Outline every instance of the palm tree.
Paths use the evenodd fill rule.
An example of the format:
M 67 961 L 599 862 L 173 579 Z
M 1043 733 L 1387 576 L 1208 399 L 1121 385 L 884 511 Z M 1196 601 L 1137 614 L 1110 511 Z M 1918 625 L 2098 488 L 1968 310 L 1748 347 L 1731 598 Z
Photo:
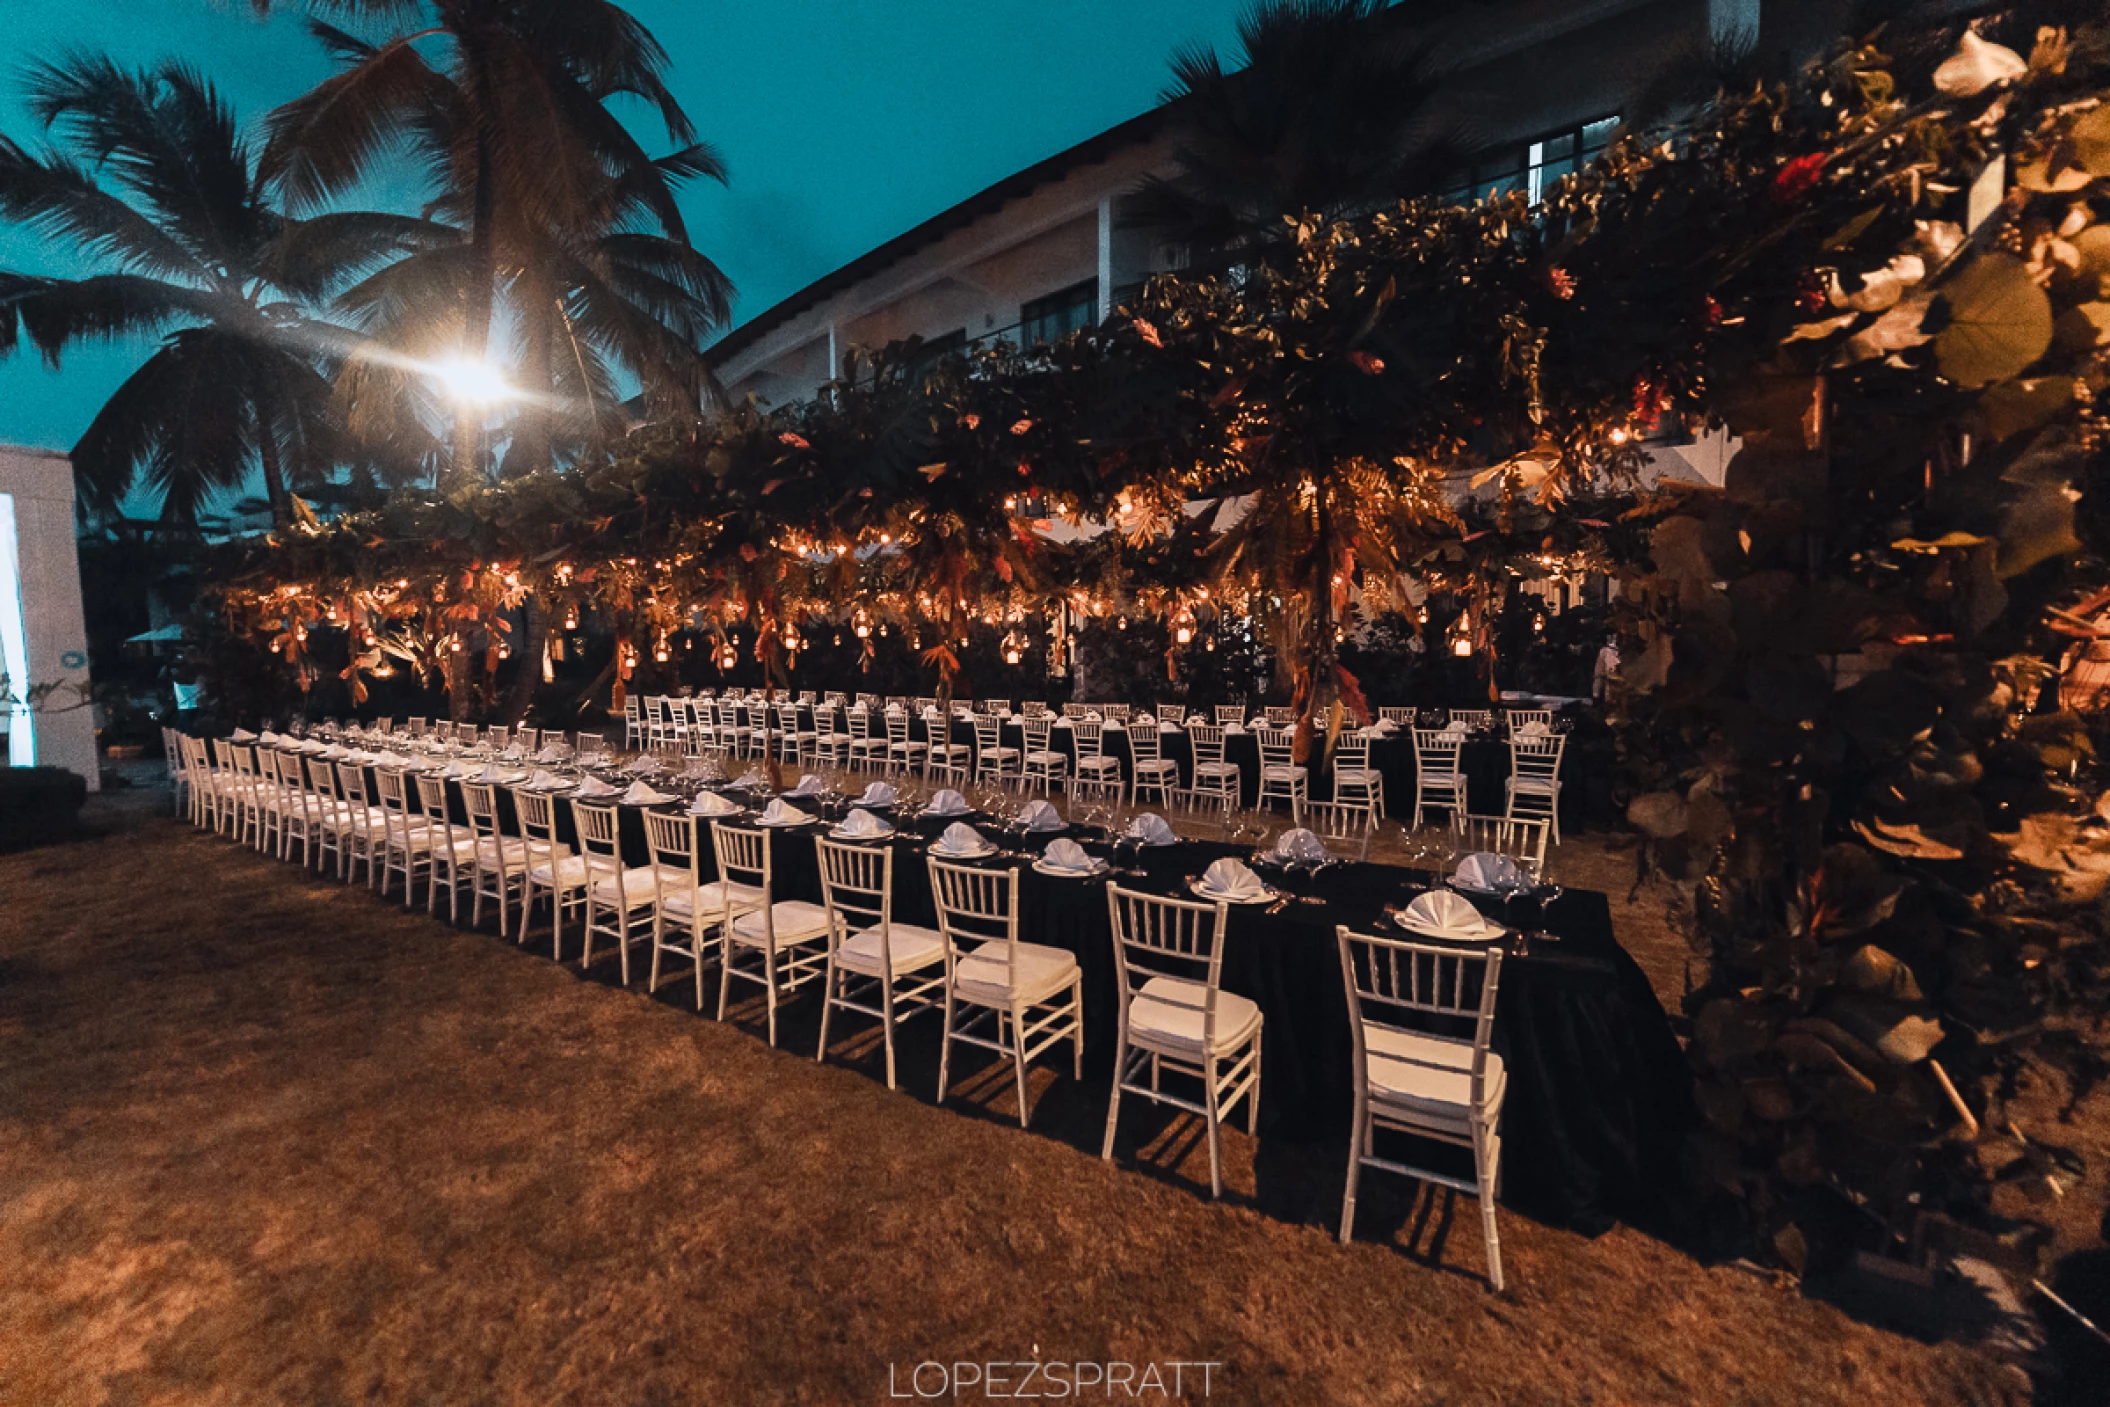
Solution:
M 512 295 L 526 399 L 516 432 L 519 468 L 549 467 L 559 438 L 554 407 L 583 401 L 588 418 L 612 404 L 610 361 L 640 378 L 655 406 L 697 405 L 705 383 L 699 343 L 729 312 L 731 283 L 691 245 L 675 196 L 680 183 L 699 177 L 724 180 L 724 162 L 702 142 L 664 82 L 666 53 L 632 15 L 605 0 L 316 0 L 316 7 L 401 26 L 377 44 L 315 19 L 310 30 L 345 64 L 341 72 L 274 113 L 267 167 L 297 209 L 325 202 L 354 188 L 380 154 L 406 146 L 434 172 L 439 189 L 427 213 L 459 230 L 459 242 L 385 271 L 345 297 L 370 332 L 402 350 L 443 348 L 472 363 L 486 361 L 502 298 Z M 685 144 L 670 156 L 651 158 L 607 104 L 624 94 L 653 106 L 670 141 Z M 464 405 L 456 414 L 453 461 L 458 474 L 479 468 L 483 411 Z
M 55 367 L 69 346 L 159 334 L 160 345 L 106 402 L 72 451 L 83 510 L 110 517 L 141 487 L 159 497 L 164 522 L 195 527 L 201 508 L 260 473 L 275 526 L 292 522 L 291 490 L 326 480 L 342 448 L 326 371 L 337 350 L 333 330 L 308 318 L 306 304 L 329 282 L 417 241 L 422 221 L 357 211 L 292 220 L 269 202 L 234 113 L 205 78 L 179 63 L 129 71 L 102 57 L 76 56 L 30 69 L 23 85 L 28 106 L 58 142 L 39 155 L 0 135 L 0 214 L 102 267 L 78 279 L 0 270 L 0 357 L 26 339 Z
M 1308 214 L 1350 216 L 1429 191 L 1456 162 L 1459 143 L 1431 109 L 1437 91 L 1431 44 L 1386 11 L 1391 0 L 1255 0 L 1237 22 L 1242 62 L 1229 68 L 1209 48 L 1182 48 L 1171 59 L 1173 81 L 1160 97 L 1170 110 L 1177 174 L 1149 179 L 1130 198 L 1127 218 L 1187 258 L 1190 267 L 1210 272 L 1257 259 L 1273 262 L 1290 243 L 1289 222 Z

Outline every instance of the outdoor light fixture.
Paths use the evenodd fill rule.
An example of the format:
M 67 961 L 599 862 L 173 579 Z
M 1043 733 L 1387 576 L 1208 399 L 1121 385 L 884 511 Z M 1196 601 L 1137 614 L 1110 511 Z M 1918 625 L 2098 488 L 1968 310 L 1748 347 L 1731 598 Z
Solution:
M 1461 658 L 1469 657 L 1472 652 L 1471 643 L 1468 637 L 1461 635 L 1454 638 L 1452 649 L 1454 655 Z

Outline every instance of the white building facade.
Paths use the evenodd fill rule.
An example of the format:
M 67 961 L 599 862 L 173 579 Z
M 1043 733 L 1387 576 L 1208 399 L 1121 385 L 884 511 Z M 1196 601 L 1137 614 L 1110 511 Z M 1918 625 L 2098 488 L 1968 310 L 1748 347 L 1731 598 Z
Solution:
M 52 451 L 0 446 L 0 670 L 7 678 L 12 701 L 0 707 L 6 766 L 59 766 L 85 777 L 90 791 L 99 787 L 99 763 L 93 711 L 89 706 L 89 666 L 75 530 L 75 494 L 72 467 L 66 456 Z

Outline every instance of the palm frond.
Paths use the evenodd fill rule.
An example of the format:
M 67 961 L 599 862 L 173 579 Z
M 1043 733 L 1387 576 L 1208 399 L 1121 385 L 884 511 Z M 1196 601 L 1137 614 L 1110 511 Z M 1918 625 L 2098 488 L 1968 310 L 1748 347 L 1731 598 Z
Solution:
M 110 342 L 138 335 L 160 333 L 181 320 L 213 321 L 227 312 L 226 303 L 212 293 L 138 275 L 108 274 L 73 280 L 17 274 L 0 274 L 0 318 L 11 323 L 15 320 L 49 365 L 58 368 L 64 347 L 79 341 Z
M 110 261 L 129 272 L 203 280 L 210 273 L 191 251 L 165 233 L 161 227 L 100 186 L 89 172 L 62 156 L 35 157 L 7 139 L 0 136 L 0 211 L 45 239 L 71 247 L 95 259 Z
M 261 167 L 265 180 L 277 183 L 294 209 L 310 208 L 342 195 L 366 175 L 375 157 L 399 139 L 423 115 L 450 102 L 447 79 L 430 67 L 407 38 L 398 38 L 371 50 L 365 58 L 274 111 L 266 122 L 270 136 Z

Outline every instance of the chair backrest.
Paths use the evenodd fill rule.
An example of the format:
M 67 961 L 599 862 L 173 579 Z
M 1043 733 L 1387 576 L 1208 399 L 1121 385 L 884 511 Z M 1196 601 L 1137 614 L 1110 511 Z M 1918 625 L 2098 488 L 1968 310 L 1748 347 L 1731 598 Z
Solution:
M 1000 723 L 995 715 L 987 713 L 982 713 L 974 716 L 972 721 L 977 747 L 985 755 L 997 749 L 1000 744 Z
M 1257 725 L 1253 730 L 1262 766 L 1267 767 L 1292 766 L 1294 734 L 1292 730 Z
M 1464 740 L 1461 735 L 1440 730 L 1414 728 L 1413 734 L 1419 768 L 1422 774 L 1432 772 L 1453 773 L 1457 772 L 1459 755 Z
M 1267 722 L 1275 724 L 1285 724 L 1294 720 L 1294 710 L 1289 706 L 1267 706 L 1264 710 L 1264 717 Z
M 1126 703 L 1109 703 L 1102 706 L 1101 711 L 1104 719 L 1125 722 L 1130 718 L 1132 711 L 1132 706 Z
M 1222 790 L 1199 791 L 1175 788 L 1171 790 L 1165 805 L 1166 820 L 1174 826 L 1175 831 L 1190 838 L 1213 834 L 1210 838 L 1220 838 L 1228 824 L 1231 806 L 1230 796 Z
M 1071 719 L 1073 740 L 1076 756 L 1081 759 L 1101 756 L 1103 723 L 1081 717 L 1075 717 Z
M 348 760 L 337 763 L 338 786 L 343 798 L 355 808 L 354 815 L 364 820 L 364 812 L 370 801 L 365 784 L 363 763 Z
M 310 757 L 307 762 L 310 784 L 315 794 L 323 803 L 334 805 L 339 799 L 335 769 L 332 763 L 318 757 Z
M 502 750 L 509 746 L 511 739 L 511 729 L 505 725 L 491 725 L 486 731 L 485 740 L 488 745 L 497 750 Z
M 1368 802 L 1306 801 L 1301 806 L 1301 824 L 1326 840 L 1335 842 L 1335 849 L 1347 848 L 1353 852 L 1350 857 L 1360 862 L 1367 859 L 1375 824 L 1374 807 Z
M 230 753 L 239 788 L 246 794 L 254 796 L 256 779 L 256 756 L 254 748 L 245 744 L 230 744 Z
M 832 701 L 816 705 L 814 709 L 816 733 L 823 739 L 835 737 L 841 734 L 839 705 Z
M 1028 714 L 1021 720 L 1026 750 L 1030 752 L 1049 752 L 1054 719 L 1051 715 L 1044 712 L 1038 715 Z
M 1009 700 L 999 698 L 990 698 L 978 701 L 977 707 L 980 712 L 1001 717 L 1009 712 Z
M 1160 703 L 1155 710 L 1155 715 L 1160 724 L 1179 724 L 1184 722 L 1186 710 L 1184 705 L 1175 703 Z
M 1543 876 L 1551 823 L 1544 817 L 1525 817 L 1458 815 L 1452 822 L 1453 847 L 1459 860 L 1470 853 L 1483 852 L 1503 855 L 1517 862 L 1535 884 Z
M 1509 741 L 1513 774 L 1517 776 L 1544 781 L 1555 780 L 1558 776 L 1568 735 L 1560 734 L 1519 736 L 1513 734 Z
M 559 852 L 554 799 L 546 793 L 527 790 L 523 787 L 511 788 L 520 835 L 528 842 L 531 851 L 545 848 L 552 857 Z M 465 797 L 469 791 L 465 783 Z
M 1191 721 L 1186 727 L 1192 757 L 1195 763 L 1223 763 L 1226 731 L 1222 725 Z
M 1485 1065 L 1490 1044 L 1503 951 L 1500 946 L 1439 945 L 1353 932 L 1344 924 L 1337 929 L 1359 1083 L 1368 1081 L 1368 1032 L 1399 1032 L 1469 1047 L 1470 1100 L 1476 1107 L 1483 1102 Z
M 732 702 L 721 700 L 716 709 L 721 728 L 737 732 L 742 728 L 739 707 Z
M 1379 719 L 1388 720 L 1401 725 L 1412 725 L 1417 711 L 1413 706 L 1379 706 L 1378 711 Z
M 1075 824 L 1084 808 L 1096 806 L 1119 806 L 1124 797 L 1123 784 L 1117 780 L 1097 780 L 1073 775 L 1066 783 L 1068 802 L 1068 819 Z
M 419 810 L 436 836 L 435 853 L 450 853 L 455 837 L 455 826 L 452 820 L 445 780 L 433 774 L 421 772 L 414 775 L 419 802 Z
M 1003 941 L 1006 982 L 1010 984 L 1014 976 L 1018 943 L 1018 868 L 989 869 L 951 864 L 926 856 L 939 926 L 946 939 L 948 979 L 958 960 L 984 944 Z
M 1531 725 L 1550 726 L 1553 715 L 1552 709 L 1513 709 L 1505 709 L 1504 716 L 1505 721 L 1512 730 Z
M 883 715 L 890 747 L 905 746 L 909 740 L 910 719 L 906 713 L 890 711 Z
M 1082 703 L 1072 702 L 1063 704 L 1063 716 L 1072 719 L 1081 719 L 1089 710 L 1088 706 Z
M 456 726 L 451 720 L 440 720 L 433 725 L 433 736 L 442 742 L 450 742 L 455 740 Z
M 626 696 L 624 704 L 624 716 L 627 722 L 635 723 L 642 721 L 642 697 L 632 692 Z
M 393 729 L 393 721 L 386 716 L 375 719 L 375 728 L 381 733 L 385 735 L 392 733 Z
M 918 697 L 914 699 L 913 706 L 918 715 L 936 710 L 938 700 L 934 697 Z M 955 705 L 963 701 L 955 700 Z
M 383 768 L 376 771 L 376 786 L 383 815 L 384 834 L 388 844 L 407 851 L 409 847 L 411 812 L 404 772 L 393 768 Z
M 515 730 L 514 741 L 526 752 L 538 751 L 542 741 L 540 733 L 536 728 L 523 726 Z
M 1470 729 L 1484 729 L 1492 726 L 1494 719 L 1493 709 L 1453 709 L 1448 712 L 1451 721 L 1463 721 Z
M 1022 703 L 1022 715 L 1027 718 L 1046 717 L 1050 716 L 1050 709 L 1045 700 L 1027 700 Z
M 1122 975 L 1119 1026 L 1126 1033 L 1130 1003 L 1145 984 L 1158 977 L 1171 977 L 1186 985 L 1163 984 L 1152 994 L 1154 1000 L 1201 1015 L 1204 1049 L 1213 1048 L 1222 956 L 1221 936 L 1226 923 L 1227 905 L 1166 897 L 1125 889 L 1110 880 L 1106 885 L 1117 964 Z
M 602 875 L 620 872 L 623 867 L 620 846 L 619 815 L 615 804 L 599 804 L 572 797 L 570 804 L 580 851 L 590 872 Z
M 1132 763 L 1137 764 L 1155 763 L 1161 761 L 1159 728 L 1154 722 L 1132 721 L 1128 723 L 1127 731 Z
M 831 946 L 838 946 L 847 936 L 876 927 L 880 937 L 881 971 L 892 972 L 890 944 L 891 926 L 891 903 L 894 851 L 891 846 L 865 846 L 819 838 L 815 841 L 819 855 L 823 900 L 831 925 Z
M 655 892 L 662 906 L 670 896 L 680 895 L 689 902 L 692 922 L 699 924 L 709 917 L 701 913 L 695 898 L 701 884 L 695 816 L 686 813 L 646 809 L 642 813 L 654 876 Z
M 1335 738 L 1333 761 L 1335 766 L 1365 769 L 1369 767 L 1370 738 L 1353 729 L 1343 729 Z
M 422 737 L 428 734 L 430 727 L 429 719 L 420 717 L 406 719 L 405 730 L 411 737 Z
M 717 820 L 710 822 L 713 845 L 720 876 L 727 883 L 724 892 L 728 913 L 732 902 L 732 885 L 744 885 L 761 891 L 760 911 L 772 946 L 774 942 L 773 915 L 773 866 L 768 833 L 764 830 L 736 826 Z
M 874 693 L 858 692 L 856 696 L 856 702 L 862 705 L 868 710 L 876 710 L 882 707 L 882 701 L 880 696 Z
M 471 723 L 461 723 L 456 726 L 456 741 L 465 745 L 475 746 L 480 741 L 480 733 L 479 726 Z
M 843 691 L 831 691 L 824 692 L 823 701 L 828 704 L 840 708 L 846 708 L 848 704 L 848 695 Z
M 1213 715 L 1217 725 L 1225 725 L 1243 722 L 1246 716 L 1245 706 L 1238 704 L 1214 705 Z
M 850 735 L 854 741 L 864 742 L 871 740 L 871 722 L 874 710 L 867 708 L 862 710 L 847 710 L 846 717 Z

